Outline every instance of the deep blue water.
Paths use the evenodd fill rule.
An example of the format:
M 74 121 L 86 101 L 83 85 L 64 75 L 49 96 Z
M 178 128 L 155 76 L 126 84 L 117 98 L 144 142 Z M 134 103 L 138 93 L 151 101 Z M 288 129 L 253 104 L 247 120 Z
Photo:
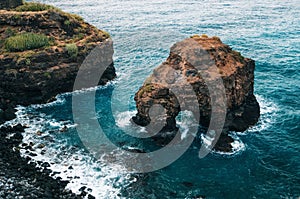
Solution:
M 300 37 L 300 4 L 298 0 L 285 1 L 273 0 L 259 1 L 211 0 L 198 1 L 194 0 L 185 1 L 165 0 L 147 1 L 117 0 L 113 1 L 105 0 L 80 0 L 76 1 L 64 0 L 41 0 L 39 1 L 57 6 L 66 11 L 81 15 L 88 22 L 109 32 L 113 38 L 115 51 L 114 59 L 118 77 L 113 83 L 97 89 L 96 102 L 97 118 L 107 134 L 112 136 L 116 142 L 126 142 L 140 147 L 137 141 L 122 135 L 124 129 L 133 131 L 127 121 L 136 109 L 133 97 L 135 93 L 152 70 L 167 58 L 172 44 L 192 35 L 204 33 L 211 36 L 217 35 L 226 43 L 246 57 L 256 60 L 255 83 L 255 93 L 261 106 L 262 115 L 258 124 L 246 132 L 235 135 L 243 148 L 233 155 L 224 155 L 212 153 L 202 159 L 198 158 L 199 145 L 195 144 L 178 160 L 166 168 L 148 174 L 136 179 L 130 175 L 118 174 L 117 161 L 113 165 L 94 160 L 85 150 L 73 124 L 71 108 L 71 94 L 62 95 L 57 102 L 45 105 L 20 108 L 18 122 L 30 123 L 30 128 L 26 132 L 25 141 L 43 142 L 47 145 L 45 154 L 37 157 L 37 159 L 52 162 L 56 170 L 64 172 L 69 165 L 73 165 L 74 171 L 60 176 L 80 176 L 80 180 L 75 178 L 69 186 L 74 192 L 83 185 L 92 186 L 94 195 L 100 198 L 116 198 L 121 195 L 126 198 L 191 198 L 197 195 L 202 195 L 208 198 L 300 198 L 300 192 L 300 87 Z M 58 131 L 64 124 L 70 129 L 63 134 Z M 36 136 L 38 129 L 46 133 L 43 138 Z M 89 91 L 84 91 L 76 94 L 85 96 Z M 93 131 L 88 125 L 86 131 Z M 111 106 L 115 111 L 112 115 Z M 84 111 L 85 103 L 81 107 Z

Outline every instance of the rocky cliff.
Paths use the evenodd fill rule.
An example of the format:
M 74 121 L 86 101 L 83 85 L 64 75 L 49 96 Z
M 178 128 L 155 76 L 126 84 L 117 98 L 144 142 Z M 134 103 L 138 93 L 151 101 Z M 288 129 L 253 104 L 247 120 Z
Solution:
M 109 34 L 91 25 L 84 22 L 79 16 L 67 13 L 47 5 L 26 3 L 24 6 L 9 11 L 5 10 L 0 10 L 0 79 L 0 120 L 5 120 L 14 118 L 13 109 L 16 104 L 27 105 L 35 103 L 44 103 L 50 100 L 58 94 L 64 92 L 72 91 L 75 78 L 79 68 L 86 57 L 95 47 L 106 48 L 108 53 L 108 57 L 111 61 L 111 65 L 106 70 L 101 78 L 99 84 L 104 84 L 116 76 L 114 67 L 112 61 L 113 47 Z M 30 11 L 32 10 L 43 10 L 41 11 Z M 94 66 L 97 67 L 105 67 L 103 66 Z
M 223 87 L 225 96 L 225 121 L 223 129 L 224 134 L 230 130 L 239 131 L 243 131 L 257 122 L 260 115 L 259 105 L 253 93 L 255 62 L 249 58 L 245 58 L 239 53 L 233 50 L 227 45 L 222 43 L 218 37 L 209 38 L 205 36 L 194 36 L 177 43 L 171 48 L 170 54 L 166 61 L 156 68 L 153 73 L 135 95 L 136 106 L 138 111 L 137 115 L 132 119 L 135 123 L 146 127 L 153 119 L 156 120 L 157 114 L 151 115 L 150 110 L 153 105 L 158 104 L 162 106 L 165 110 L 163 117 L 165 121 L 164 128 L 160 131 L 172 131 L 176 130 L 176 123 L 175 118 L 181 110 L 183 110 L 181 106 L 189 106 L 197 104 L 192 111 L 195 113 L 195 109 L 199 108 L 198 112 L 200 124 L 205 127 L 209 127 L 212 109 L 212 100 L 216 101 L 220 100 L 219 97 L 212 99 L 211 94 Z M 221 83 L 216 81 L 221 78 Z M 210 91 L 209 85 L 213 85 Z M 177 90 L 176 94 L 171 90 Z M 218 112 L 218 106 L 215 111 Z M 195 100 L 193 103 L 193 96 Z

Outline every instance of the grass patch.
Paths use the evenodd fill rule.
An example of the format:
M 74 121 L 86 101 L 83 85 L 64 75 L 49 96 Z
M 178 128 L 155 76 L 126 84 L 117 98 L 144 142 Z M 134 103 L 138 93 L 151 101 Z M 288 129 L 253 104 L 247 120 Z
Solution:
M 49 45 L 49 40 L 47 36 L 41 34 L 29 33 L 24 33 L 14 36 L 12 36 L 6 39 L 4 45 L 6 50 L 10 52 L 18 52 L 22 51 L 35 49 L 47 46 Z
M 152 84 L 145 84 L 141 89 L 138 94 L 139 97 L 141 98 L 142 97 L 144 93 L 148 93 L 152 91 L 154 89 Z
M 66 15 L 70 18 L 74 19 L 78 21 L 83 21 L 83 18 L 78 15 L 74 14 L 66 13 L 64 12 L 60 9 L 51 5 L 44 4 L 40 3 L 32 2 L 25 2 L 23 5 L 16 7 L 18 8 L 13 9 L 18 12 L 35 12 L 39 11 L 52 10 L 57 12 L 62 13 Z
M 53 6 L 40 3 L 32 2 L 25 2 L 23 5 L 19 6 L 16 8 L 15 9 L 16 11 L 21 12 L 32 11 L 30 12 L 41 11 L 55 9 L 57 9 Z
M 66 47 L 68 53 L 71 58 L 76 58 L 78 54 L 78 48 L 76 44 L 72 43 L 73 44 L 67 44 Z
M 64 21 L 64 25 L 69 26 L 71 25 L 71 22 L 69 20 L 65 20 L 67 21 Z
M 44 75 L 46 77 L 49 79 L 51 79 L 51 74 L 49 72 L 45 72 Z

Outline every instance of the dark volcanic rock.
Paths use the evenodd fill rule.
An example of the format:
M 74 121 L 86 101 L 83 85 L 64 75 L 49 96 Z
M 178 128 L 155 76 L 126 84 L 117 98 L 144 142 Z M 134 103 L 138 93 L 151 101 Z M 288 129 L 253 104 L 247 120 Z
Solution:
M 182 109 L 181 105 L 186 106 L 198 104 L 200 124 L 205 127 L 209 127 L 212 110 L 212 100 L 216 101 L 217 105 L 222 103 L 219 98 L 211 99 L 211 92 L 217 92 L 221 88 L 221 84 L 217 82 L 219 77 L 224 86 L 226 98 L 223 103 L 226 107 L 225 120 L 223 131 L 226 135 L 227 130 L 243 131 L 257 122 L 260 115 L 260 110 L 259 105 L 253 93 L 255 62 L 249 58 L 245 58 L 239 53 L 233 50 L 227 45 L 222 43 L 220 39 L 216 37 L 210 38 L 203 36 L 196 36 L 174 44 L 172 48 L 169 56 L 166 61 L 156 68 L 153 73 L 135 95 L 135 99 L 138 112 L 133 120 L 136 124 L 145 126 L 158 118 L 165 118 L 163 131 L 171 131 L 176 130 L 176 125 L 175 118 Z M 162 114 L 153 114 L 151 118 L 150 109 L 156 104 L 161 105 L 166 111 Z M 213 85 L 212 90 L 209 90 L 208 84 Z M 215 106 L 216 113 L 220 108 Z M 180 91 L 175 94 L 173 90 Z M 218 145 L 220 149 L 223 146 Z M 179 101 L 183 101 L 180 105 Z M 196 99 L 194 102 L 193 97 Z
M 66 191 L 65 188 L 68 182 L 52 178 L 45 172 L 37 171 L 35 163 L 28 163 L 27 159 L 21 157 L 18 148 L 19 144 L 21 143 L 23 138 L 21 133 L 25 129 L 20 125 L 12 127 L 2 127 L 0 130 L 0 198 L 82 198 L 77 196 L 71 192 Z
M 23 1 L 21 0 L 1 0 L 0 5 L 0 9 L 9 9 L 14 8 L 23 4 Z

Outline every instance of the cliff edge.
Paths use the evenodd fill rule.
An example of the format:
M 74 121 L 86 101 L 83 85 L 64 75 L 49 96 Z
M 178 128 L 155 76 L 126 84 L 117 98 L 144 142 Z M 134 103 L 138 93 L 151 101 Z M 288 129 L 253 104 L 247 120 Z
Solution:
M 112 41 L 109 34 L 89 24 L 84 22 L 82 18 L 73 14 L 66 13 L 52 6 L 36 3 L 25 3 L 25 4 L 10 10 L 0 10 L 0 116 L 0 123 L 6 120 L 10 120 L 14 117 L 13 108 L 17 105 L 27 105 L 47 102 L 60 93 L 72 91 L 75 78 L 79 68 L 86 57 L 96 46 L 107 49 L 108 54 L 107 58 L 112 63 L 106 70 L 98 83 L 102 85 L 111 80 L 116 76 L 112 60 L 113 50 Z

